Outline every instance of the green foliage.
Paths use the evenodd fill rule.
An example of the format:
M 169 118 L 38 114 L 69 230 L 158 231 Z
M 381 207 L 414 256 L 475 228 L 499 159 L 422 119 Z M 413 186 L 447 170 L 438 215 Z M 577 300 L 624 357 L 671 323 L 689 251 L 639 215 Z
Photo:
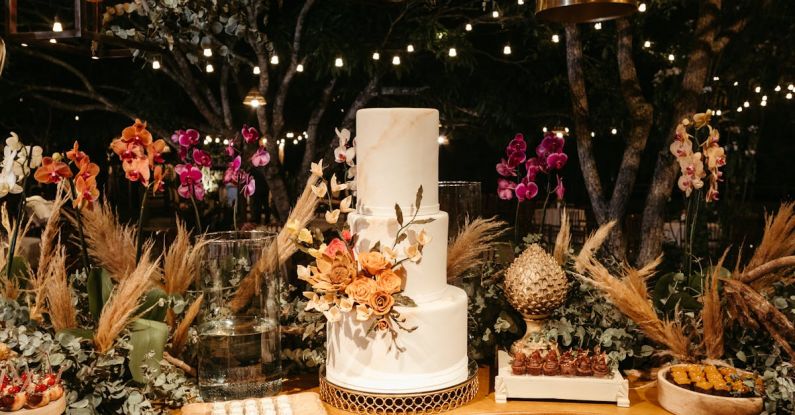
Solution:
M 143 366 L 146 365 L 152 370 L 155 375 L 159 373 L 160 362 L 169 334 L 168 326 L 164 322 L 139 318 L 132 322 L 129 327 L 130 333 L 130 343 L 132 347 L 129 356 L 129 367 L 133 380 L 143 383 L 145 380 Z
M 103 268 L 92 268 L 88 273 L 85 283 L 88 297 L 88 305 L 89 311 L 95 322 L 99 320 L 100 315 L 105 303 L 108 299 L 113 288 L 113 283 L 109 272 Z

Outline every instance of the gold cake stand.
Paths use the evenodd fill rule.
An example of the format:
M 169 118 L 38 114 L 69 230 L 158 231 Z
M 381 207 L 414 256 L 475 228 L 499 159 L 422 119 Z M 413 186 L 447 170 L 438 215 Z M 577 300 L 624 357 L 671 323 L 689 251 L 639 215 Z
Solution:
M 436 391 L 402 394 L 382 394 L 365 392 L 348 389 L 336 385 L 327 380 L 325 376 L 325 369 L 321 368 L 319 379 L 319 389 L 321 400 L 338 409 L 358 414 L 436 414 L 455 409 L 464 405 L 473 399 L 477 395 L 479 384 L 477 374 L 479 370 L 475 361 L 470 361 L 468 379 L 457 385 Z

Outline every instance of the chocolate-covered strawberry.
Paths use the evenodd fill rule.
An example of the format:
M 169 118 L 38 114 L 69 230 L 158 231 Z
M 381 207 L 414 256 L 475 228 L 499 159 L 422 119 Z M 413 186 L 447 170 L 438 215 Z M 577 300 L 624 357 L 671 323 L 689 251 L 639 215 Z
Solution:
M 32 384 L 29 388 L 27 396 L 27 401 L 25 406 L 32 409 L 39 408 L 47 405 L 50 401 L 50 395 L 48 390 L 49 388 L 47 384 L 43 382 Z
M 11 412 L 22 409 L 26 402 L 26 393 L 20 385 L 10 384 L 1 391 L 0 392 L 0 410 Z

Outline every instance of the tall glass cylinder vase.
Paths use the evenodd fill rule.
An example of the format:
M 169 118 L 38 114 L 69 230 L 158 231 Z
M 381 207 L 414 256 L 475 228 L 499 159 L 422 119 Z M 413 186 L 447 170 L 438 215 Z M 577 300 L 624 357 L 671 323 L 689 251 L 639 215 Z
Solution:
M 471 220 L 481 215 L 481 183 L 474 181 L 441 181 L 439 184 L 439 195 L 440 209 L 448 213 L 449 219 L 449 225 L 448 234 L 450 238 L 456 235 L 467 219 Z
M 199 336 L 199 387 L 204 401 L 232 400 L 273 395 L 281 389 L 279 305 L 280 270 L 277 257 L 276 234 L 268 232 L 225 232 L 206 235 L 210 242 L 204 247 L 200 264 L 200 286 L 204 300 L 198 332 Z

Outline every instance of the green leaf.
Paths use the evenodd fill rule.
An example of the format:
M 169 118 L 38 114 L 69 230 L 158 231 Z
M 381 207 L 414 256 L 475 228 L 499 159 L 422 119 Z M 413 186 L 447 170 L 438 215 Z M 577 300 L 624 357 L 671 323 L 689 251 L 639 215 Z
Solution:
M 412 307 L 416 307 L 417 305 L 410 297 L 400 294 L 394 294 L 393 297 L 395 301 L 394 305 L 399 306 Z
M 166 300 L 168 296 L 166 292 L 161 288 L 157 287 L 147 292 L 143 302 L 136 311 L 136 315 L 143 313 L 141 317 L 145 319 L 156 321 L 164 321 L 167 311 L 167 304 Z
M 109 297 L 113 287 L 113 283 L 109 272 L 102 268 L 92 268 L 88 274 L 86 284 L 89 303 L 89 310 L 95 322 L 98 320 L 105 303 Z
M 744 362 L 748 361 L 747 360 L 747 358 L 744 352 L 743 351 L 739 351 L 736 353 L 736 357 L 740 360 Z
M 136 319 L 130 325 L 130 343 L 132 347 L 129 356 L 129 368 L 134 380 L 141 383 L 145 382 L 142 365 L 145 364 L 159 374 L 159 363 L 162 358 L 164 348 L 168 338 L 168 327 L 165 323 L 144 319 Z
M 60 333 L 68 334 L 75 337 L 84 339 L 89 340 L 93 339 L 93 331 L 88 329 L 76 328 L 69 328 L 63 329 L 58 331 L 57 334 L 62 334 Z
M 13 256 L 11 264 L 11 274 L 12 278 L 23 279 L 27 279 L 28 275 L 29 264 L 25 257 L 19 256 Z M 8 268 L 3 266 L 2 270 L 3 276 L 8 275 Z
M 421 203 L 423 195 L 423 189 L 422 185 L 420 185 L 416 194 L 415 201 L 415 210 L 419 210 Z
M 396 217 L 398 223 L 401 227 L 403 224 L 403 215 L 402 210 L 399 205 L 399 204 L 396 203 L 395 205 L 395 209 Z

